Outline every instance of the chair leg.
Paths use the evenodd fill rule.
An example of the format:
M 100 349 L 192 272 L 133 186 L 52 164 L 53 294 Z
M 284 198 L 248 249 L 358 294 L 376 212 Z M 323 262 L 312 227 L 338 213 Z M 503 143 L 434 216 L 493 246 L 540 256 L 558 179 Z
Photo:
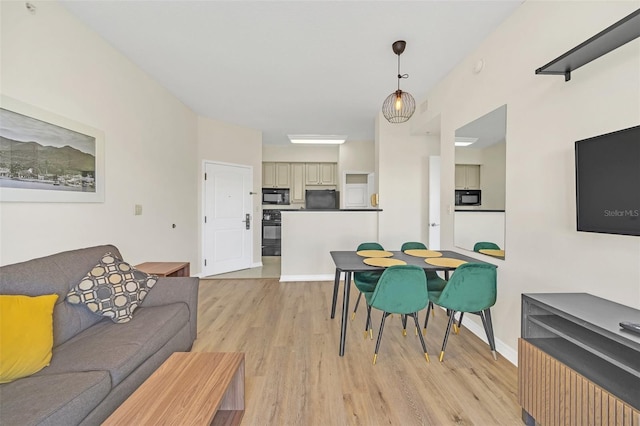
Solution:
M 431 309 L 431 313 L 434 318 L 435 316 L 435 311 L 434 307 L 433 302 L 429 301 L 429 306 Z
M 372 340 L 373 340 L 373 336 L 371 320 L 371 308 L 372 307 L 367 304 L 367 318 L 365 326 L 364 338 L 366 339 L 368 334 L 370 338 Z
M 374 366 L 376 363 L 379 348 L 381 341 L 384 326 L 386 317 L 390 314 L 386 312 L 383 312 L 381 323 L 378 336 L 374 354 L 373 361 Z
M 495 346 L 495 342 L 490 311 L 490 309 L 486 309 L 480 315 L 483 321 L 483 323 L 487 337 L 492 353 L 494 360 L 497 360 L 497 354 Z
M 446 332 L 444 338 L 442 347 L 439 359 L 441 363 L 443 360 L 444 355 L 447 342 L 452 326 L 453 323 L 455 319 L 455 311 L 451 311 L 451 315 L 450 313 Z
M 417 333 L 420 339 L 421 344 L 424 352 L 425 358 L 428 363 L 430 362 L 425 342 L 423 337 L 421 333 Z M 414 319 L 416 330 L 420 329 L 419 328 L 418 313 L 417 315 L 417 312 L 410 315 L 414 318 Z
M 459 334 L 459 332 L 461 325 L 464 313 L 465 312 L 460 312 L 460 315 L 457 326 L 454 321 L 453 327 L 454 331 L 455 334 Z
M 429 302 L 428 307 L 427 305 L 427 310 L 424 324 L 423 335 L 426 335 L 427 327 L 429 318 L 429 314 L 432 309 L 434 309 L 432 302 Z
M 354 320 L 356 315 L 356 312 L 362 296 L 362 292 L 360 292 L 354 308 L 351 318 L 351 320 Z
M 402 335 L 406 337 L 407 333 L 406 331 L 407 315 L 401 314 L 402 323 L 403 327 Z

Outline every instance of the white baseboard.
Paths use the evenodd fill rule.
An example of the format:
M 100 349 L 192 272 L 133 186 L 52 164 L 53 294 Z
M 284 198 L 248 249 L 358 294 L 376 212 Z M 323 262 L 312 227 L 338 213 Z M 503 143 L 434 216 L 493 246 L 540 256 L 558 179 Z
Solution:
M 321 275 L 281 275 L 280 282 L 304 281 L 334 281 L 336 275 L 326 274 Z
M 518 357 L 517 350 L 514 349 L 507 345 L 501 340 L 494 337 L 496 346 L 496 351 L 506 359 L 510 362 L 517 367 Z M 485 331 L 483 326 L 478 324 L 473 321 L 466 321 L 463 319 L 462 327 L 466 328 L 486 343 L 488 344 Z
M 260 260 L 260 262 L 254 262 L 250 268 L 261 267 L 263 266 L 263 264 Z

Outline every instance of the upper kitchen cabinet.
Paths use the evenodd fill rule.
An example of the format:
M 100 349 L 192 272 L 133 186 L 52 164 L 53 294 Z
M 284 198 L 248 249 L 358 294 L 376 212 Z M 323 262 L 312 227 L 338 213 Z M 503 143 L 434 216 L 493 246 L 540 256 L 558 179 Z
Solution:
M 290 203 L 304 203 L 305 199 L 305 163 L 291 163 L 291 180 Z
M 480 189 L 480 165 L 466 164 L 456 164 L 455 169 L 455 189 Z
M 291 167 L 289 163 L 284 163 L 264 162 L 263 167 L 262 186 L 265 188 L 290 188 L 290 179 Z
M 306 170 L 305 185 L 336 185 L 336 163 L 306 163 Z

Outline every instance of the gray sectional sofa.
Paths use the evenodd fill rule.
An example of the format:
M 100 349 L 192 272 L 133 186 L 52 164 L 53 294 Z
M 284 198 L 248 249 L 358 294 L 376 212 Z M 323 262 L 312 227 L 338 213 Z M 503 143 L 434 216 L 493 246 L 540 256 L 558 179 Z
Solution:
M 57 293 L 59 297 L 54 308 L 54 343 L 51 364 L 35 374 L 0 386 L 0 425 L 99 425 L 175 351 L 190 351 L 196 337 L 197 323 L 198 278 L 159 278 L 129 322 L 120 324 L 90 312 L 84 305 L 73 305 L 65 301 L 66 293 L 108 252 L 122 258 L 116 246 L 105 245 L 60 253 L 0 268 L 0 294 L 22 294 L 31 296 Z

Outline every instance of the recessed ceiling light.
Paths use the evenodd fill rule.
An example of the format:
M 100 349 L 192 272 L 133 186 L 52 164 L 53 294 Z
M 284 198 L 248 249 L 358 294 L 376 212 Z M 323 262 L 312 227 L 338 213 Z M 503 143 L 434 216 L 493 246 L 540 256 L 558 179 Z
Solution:
M 343 144 L 346 140 L 346 136 L 342 135 L 288 135 L 291 143 L 304 144 Z
M 455 139 L 455 146 L 464 147 L 468 146 L 474 143 L 478 140 L 478 138 L 472 137 L 460 137 L 456 136 Z

